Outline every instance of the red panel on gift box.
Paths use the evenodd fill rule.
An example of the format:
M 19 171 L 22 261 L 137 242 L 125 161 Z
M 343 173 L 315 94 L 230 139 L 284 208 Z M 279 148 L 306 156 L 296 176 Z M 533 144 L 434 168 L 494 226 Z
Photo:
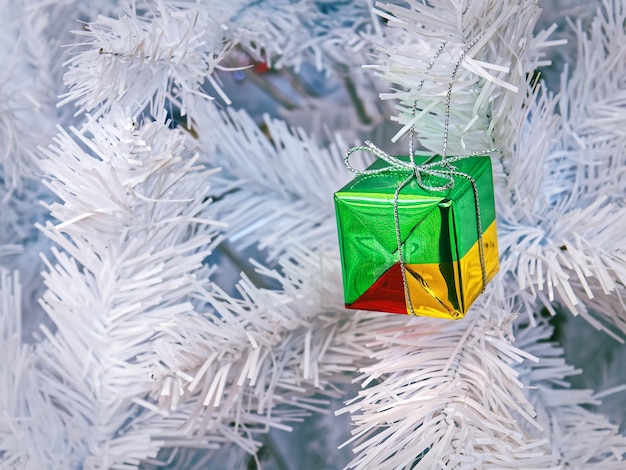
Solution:
M 346 307 L 354 309 L 406 314 L 407 312 L 405 297 L 404 286 L 402 276 L 401 265 L 397 263 L 390 268 L 364 293 L 354 302 Z

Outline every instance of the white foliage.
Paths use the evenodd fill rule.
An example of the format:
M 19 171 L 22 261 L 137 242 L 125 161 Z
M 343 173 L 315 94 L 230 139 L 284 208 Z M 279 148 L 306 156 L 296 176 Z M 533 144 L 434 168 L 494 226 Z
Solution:
M 21 315 L 19 279 L 17 273 L 11 274 L 4 269 L 0 268 L 0 348 L 3 352 L 3 359 L 0 363 L 0 453 L 6 465 L 16 465 L 26 459 L 28 454 L 20 442 L 21 437 L 19 430 L 23 424 L 20 419 L 26 410 L 25 395 L 16 392 L 22 391 L 22 381 L 28 382 L 28 377 L 31 351 L 21 342 Z
M 0 182 L 10 190 L 1 201 L 6 202 L 12 191 L 21 187 L 23 178 L 31 178 L 36 166 L 36 146 L 48 141 L 53 134 L 56 115 L 55 105 L 59 64 L 60 38 L 54 36 L 57 24 L 67 25 L 64 16 L 64 5 L 48 5 L 35 1 L 3 0 L 0 4 L 0 40 L 4 45 L 0 51 L 0 62 L 3 66 L 0 72 L 0 164 L 3 168 Z
M 220 92 L 219 86 L 210 76 L 224 54 L 226 46 L 223 42 L 219 19 L 225 11 L 203 8 L 196 4 L 158 2 L 139 12 L 134 4 L 126 4 L 124 15 L 118 19 L 100 17 L 76 33 L 85 37 L 83 48 L 75 51 L 67 64 L 69 69 L 64 76 L 69 89 L 60 104 L 73 102 L 81 111 L 90 111 L 99 107 L 98 115 L 106 111 L 112 103 L 118 103 L 136 113 L 148 106 L 153 115 L 163 108 L 167 100 L 180 107 L 183 115 L 195 104 L 195 97 L 211 98 L 200 89 L 206 79 Z
M 41 446 L 44 442 L 48 448 L 63 446 L 63 436 L 50 431 L 58 428 L 58 416 L 53 403 L 46 394 L 39 393 L 35 366 L 36 358 L 33 347 L 22 343 L 22 323 L 21 294 L 22 288 L 17 271 L 12 273 L 0 267 L 0 349 L 2 353 L 2 360 L 0 364 L 0 467 L 10 469 L 71 468 L 72 456 L 65 454 L 47 454 Z
M 54 145 L 43 151 L 45 158 L 41 164 L 47 175 L 46 185 L 63 201 L 49 207 L 58 224 L 47 223 L 42 229 L 63 251 L 54 249 L 55 262 L 46 261 L 49 271 L 43 274 L 47 289 L 41 300 L 43 307 L 55 324 L 55 333 L 42 328 L 46 338 L 37 349 L 39 391 L 51 401 L 64 425 L 63 446 L 52 445 L 52 441 L 41 442 L 39 452 L 52 458 L 54 454 L 67 455 L 84 468 L 117 468 L 121 465 L 138 465 L 141 459 L 156 456 L 161 443 L 151 439 L 150 430 L 135 429 L 134 422 L 143 420 L 142 409 L 133 401 L 147 396 L 152 386 L 148 358 L 154 350 L 150 340 L 163 322 L 179 314 L 193 310 L 191 299 L 199 281 L 196 276 L 212 238 L 212 230 L 203 228 L 213 222 L 205 218 L 208 201 L 204 197 L 208 173 L 195 163 L 197 158 L 184 145 L 182 133 L 168 128 L 164 120 L 136 124 L 129 115 L 117 110 L 98 120 L 89 119 L 81 129 L 71 129 L 72 135 L 61 128 Z
M 581 199 L 585 196 L 593 198 L 609 193 L 619 201 L 624 201 L 621 192 L 624 175 L 624 155 L 620 150 L 626 136 L 622 123 L 625 111 L 625 85 L 622 70 L 623 43 L 626 37 L 626 32 L 623 25 L 626 18 L 626 6 L 621 1 L 605 0 L 599 9 L 588 30 L 584 30 L 580 21 L 576 23 L 577 47 L 577 62 L 572 71 L 566 69 L 562 78 L 562 96 L 559 104 L 562 120 L 555 149 L 567 165 L 561 165 L 561 171 L 571 171 L 563 175 L 565 181 L 574 182 L 572 189 Z M 558 197 L 563 189 L 556 187 L 549 193 L 554 197 Z
M 345 20 L 346 16 L 325 13 L 323 7 L 307 1 L 259 3 L 239 0 L 231 2 L 214 1 L 196 2 L 149 2 L 138 8 L 134 2 L 125 4 L 123 15 L 117 19 L 102 16 L 75 33 L 86 38 L 67 63 L 69 68 L 64 77 L 69 89 L 60 104 L 73 103 L 81 111 L 104 113 L 114 101 L 137 112 L 148 107 L 153 114 L 169 101 L 181 109 L 181 114 L 194 116 L 198 98 L 212 99 L 211 93 L 216 93 L 228 103 L 228 99 L 212 74 L 230 49 L 241 46 L 257 58 L 271 62 L 278 56 L 276 66 L 298 66 L 305 52 L 311 51 L 318 69 L 326 68 L 329 61 L 336 60 L 346 40 L 356 54 L 370 44 L 375 28 L 369 16 L 362 18 L 368 1 L 362 0 L 343 7 L 348 18 L 358 13 L 357 20 Z
M 398 86 L 392 93 L 380 95 L 382 99 L 398 99 L 400 113 L 397 119 L 404 125 L 395 138 L 405 135 L 414 124 L 422 146 L 439 153 L 443 146 L 446 109 L 446 96 L 452 83 L 449 137 L 448 145 L 450 154 L 464 154 L 493 147 L 494 139 L 497 145 L 506 145 L 500 130 L 509 113 L 514 112 L 513 123 L 521 109 L 516 109 L 523 101 L 523 95 L 518 93 L 526 80 L 526 74 L 531 73 L 540 62 L 539 48 L 547 45 L 541 41 L 533 41 L 532 30 L 540 12 L 536 2 L 513 0 L 485 0 L 469 2 L 436 1 L 428 3 L 414 0 L 403 5 L 381 4 L 377 5 L 377 13 L 387 19 L 390 28 L 400 28 L 403 32 L 381 42 L 379 64 L 375 66 L 383 78 Z M 457 62 L 461 68 L 453 75 Z M 413 117 L 414 103 L 417 111 Z
M 67 14 L 71 9 L 70 1 L 46 2 L 26 0 L 2 0 L 0 5 L 0 41 L 4 45 L 0 50 L 0 175 L 0 265 L 10 270 L 19 270 L 23 289 L 26 293 L 22 297 L 25 319 L 24 337 L 28 340 L 32 329 L 27 326 L 42 321 L 43 312 L 38 308 L 36 299 L 42 290 L 40 273 L 41 263 L 38 258 L 38 252 L 47 250 L 46 242 L 33 225 L 47 216 L 47 211 L 37 202 L 50 196 L 39 183 L 37 146 L 47 144 L 56 131 L 55 123 L 66 118 L 56 107 L 56 98 L 61 89 L 62 44 L 66 42 L 73 18 Z
M 377 341 L 368 345 L 375 349 L 376 364 L 363 369 L 361 392 L 341 412 L 351 411 L 356 426 L 351 441 L 358 456 L 348 465 L 352 468 L 494 468 L 560 468 L 564 465 L 573 468 L 621 468 L 626 450 L 626 438 L 618 433 L 618 428 L 601 415 L 589 411 L 586 406 L 601 403 L 591 390 L 571 390 L 565 378 L 578 372 L 564 362 L 562 349 L 549 341 L 553 330 L 544 322 L 531 326 L 524 317 L 514 322 L 515 315 L 506 310 L 495 311 L 492 302 L 481 302 L 469 318 L 453 323 L 436 320 L 414 319 L 410 323 L 387 321 L 377 327 Z
M 553 454 L 559 456 L 558 462 L 559 468 L 610 469 L 620 469 L 624 467 L 624 459 L 626 455 L 626 438 L 618 433 L 618 426 L 609 422 L 605 417 L 589 410 L 589 405 L 599 405 L 602 393 L 594 396 L 592 390 L 572 390 L 565 377 L 581 373 L 564 362 L 562 349 L 549 340 L 554 330 L 542 321 L 538 326 L 517 325 L 515 345 L 538 359 L 535 363 L 525 362 L 517 368 L 522 382 L 529 391 L 530 400 L 538 414 L 537 419 L 543 429 L 541 435 L 547 439 Z M 614 393 L 623 393 L 624 386 L 615 388 Z
M 528 433 L 525 429 L 538 427 L 532 407 L 525 396 L 514 366 L 523 360 L 534 358 L 511 344 L 510 325 L 511 315 L 482 304 L 470 317 L 455 323 L 429 319 L 415 319 L 377 330 L 375 365 L 363 369 L 363 390 L 343 411 L 350 411 L 357 426 L 352 432 L 357 457 L 350 463 L 350 468 L 486 468 L 547 468 L 556 460 L 546 449 L 547 442 Z
M 206 115 L 198 119 L 198 129 L 203 138 L 218 145 L 218 154 L 212 163 L 223 167 L 228 179 L 220 184 L 223 195 L 216 204 L 222 219 L 229 224 L 227 235 L 230 240 L 240 246 L 255 244 L 261 249 L 267 249 L 269 258 L 274 259 L 281 254 L 291 245 L 302 245 L 314 248 L 336 245 L 336 228 L 333 216 L 332 192 L 348 182 L 351 175 L 342 163 L 341 149 L 347 146 L 337 136 L 337 142 L 324 147 L 301 129 L 291 128 L 283 121 L 264 117 L 265 133 L 244 110 L 235 111 L 230 108 L 221 114 L 214 109 L 207 110 Z
M 165 439 L 165 446 L 218 445 L 224 441 L 234 442 L 248 452 L 255 453 L 260 445 L 256 435 L 271 428 L 290 429 L 290 422 L 301 420 L 310 411 L 324 411 L 326 401 L 309 397 L 314 391 L 332 394 L 340 376 L 355 369 L 355 361 L 361 361 L 366 352 L 364 342 L 371 340 L 367 326 L 368 318 L 379 314 L 342 314 L 339 277 L 341 273 L 334 257 L 292 247 L 280 261 L 281 274 L 263 268 L 260 273 L 281 282 L 278 290 L 259 289 L 243 278 L 237 286 L 241 299 L 231 298 L 215 286 L 203 293 L 203 300 L 215 313 L 201 316 L 190 312 L 165 325 L 155 340 L 155 349 L 161 362 L 154 365 L 156 381 L 152 395 L 162 408 L 182 420 L 179 424 L 189 441 L 184 442 L 179 438 L 169 442 Z
M 514 146 L 511 160 L 502 162 L 508 169 L 507 190 L 512 192 L 511 199 L 501 206 L 505 259 L 502 265 L 515 274 L 521 288 L 530 290 L 547 308 L 554 301 L 559 301 L 575 314 L 582 314 L 598 328 L 606 328 L 588 312 L 584 304 L 598 296 L 613 295 L 614 307 L 597 311 L 595 315 L 609 320 L 622 332 L 626 331 L 626 316 L 620 293 L 626 279 L 626 254 L 623 249 L 624 236 L 618 221 L 625 216 L 623 204 L 624 134 L 620 113 L 624 114 L 624 81 L 616 66 L 620 61 L 624 30 L 625 11 L 622 2 L 606 1 L 592 24 L 590 37 L 578 26 L 578 64 L 570 75 L 565 70 L 560 98 L 552 98 L 544 92 L 537 94 L 538 99 L 528 104 L 529 114 Z M 561 116 L 557 121 L 555 104 Z
M 21 184 L 21 188 L 9 195 L 10 189 L 6 188 L 0 188 L 0 199 L 6 194 L 6 201 L 0 203 L 0 266 L 10 271 L 18 271 L 23 292 L 21 299 L 21 307 L 25 313 L 23 321 L 23 340 L 31 342 L 31 333 L 41 321 L 45 321 L 45 314 L 38 305 L 38 297 L 43 291 L 40 274 L 43 264 L 38 255 L 39 252 L 46 252 L 50 246 L 46 240 L 34 226 L 34 222 L 45 220 L 48 212 L 39 204 L 40 200 L 45 199 L 49 194 L 32 180 L 24 179 Z
M 374 39 L 382 34 L 379 22 L 369 11 L 373 5 L 371 0 L 359 0 L 343 2 L 298 0 L 294 1 L 272 0 L 264 2 L 244 1 L 235 2 L 238 8 L 229 19 L 231 23 L 228 27 L 234 40 L 259 59 L 265 60 L 277 67 L 290 66 L 298 70 L 304 64 L 313 64 L 318 70 L 337 71 L 352 73 L 351 69 L 360 67 L 365 57 L 371 50 Z

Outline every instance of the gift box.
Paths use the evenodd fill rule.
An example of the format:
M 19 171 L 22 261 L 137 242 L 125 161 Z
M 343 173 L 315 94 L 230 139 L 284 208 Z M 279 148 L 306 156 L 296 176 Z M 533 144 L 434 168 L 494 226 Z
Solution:
M 457 159 L 449 158 L 449 165 L 439 167 L 446 175 L 420 174 L 421 184 L 416 177 L 410 178 L 413 170 L 392 168 L 388 162 L 379 159 L 362 174 L 334 194 L 342 267 L 345 303 L 347 308 L 402 313 L 454 319 L 461 318 L 499 269 L 495 210 L 491 161 L 487 155 Z M 430 162 L 437 164 L 437 157 L 415 155 L 415 164 L 420 165 Z M 442 178 L 447 179 L 449 188 L 443 190 L 431 190 L 447 186 Z M 393 195 L 403 183 L 396 202 Z M 398 229 L 401 243 L 401 254 L 398 248 Z M 482 244 L 479 235 L 479 226 L 482 230 Z

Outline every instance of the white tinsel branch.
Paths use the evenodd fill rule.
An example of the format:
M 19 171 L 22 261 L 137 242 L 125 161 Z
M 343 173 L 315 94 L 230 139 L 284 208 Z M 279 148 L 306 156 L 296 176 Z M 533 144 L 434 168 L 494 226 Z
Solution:
M 611 331 L 604 324 L 607 320 L 622 332 L 626 332 L 626 316 L 623 300 L 623 286 L 626 279 L 626 254 L 623 249 L 624 237 L 618 222 L 625 216 L 621 186 L 624 162 L 622 149 L 626 140 L 619 115 L 623 113 L 623 85 L 619 69 L 625 12 L 622 2 L 604 2 L 592 24 L 589 38 L 578 26 L 579 49 L 578 64 L 569 78 L 567 68 L 563 76 L 561 97 L 552 97 L 543 90 L 536 89 L 529 96 L 537 96 L 527 104 L 528 115 L 522 124 L 522 132 L 515 141 L 511 159 L 502 161 L 506 170 L 507 190 L 512 192 L 508 202 L 505 193 L 500 193 L 502 202 L 499 208 L 501 238 L 504 254 L 503 267 L 514 274 L 520 287 L 528 290 L 550 310 L 553 302 L 558 301 L 574 314 L 581 314 L 596 327 Z M 590 312 L 586 305 L 592 305 L 595 297 L 612 295 L 613 307 Z M 597 74 L 596 70 L 607 70 L 605 74 Z
M 0 179 L 0 184 L 10 190 L 4 194 L 0 202 L 6 203 L 15 189 L 23 189 L 24 179 L 33 178 L 37 165 L 37 146 L 48 142 L 54 133 L 54 124 L 57 118 L 55 106 L 59 75 L 58 66 L 61 37 L 54 37 L 53 33 L 59 24 L 66 25 L 63 5 L 43 5 L 38 2 L 30 1 L 2 0 L 0 4 L 0 41 L 5 45 L 0 52 L 0 62 L 3 66 L 0 72 L 0 164 L 3 169 Z
M 484 465 L 505 468 L 543 468 L 555 460 L 546 450 L 547 441 L 534 437 L 525 430 L 524 422 L 537 429 L 534 410 L 527 399 L 513 366 L 525 359 L 536 359 L 511 344 L 507 314 L 501 315 L 494 308 L 481 305 L 479 309 L 474 308 L 472 317 L 453 323 L 437 320 L 419 319 L 377 330 L 376 364 L 363 370 L 362 382 L 363 391 L 343 410 L 352 412 L 356 427 L 352 432 L 357 456 L 350 464 L 350 468 L 433 468 L 437 466 L 460 468 L 479 468 Z
M 488 0 L 469 2 L 440 1 L 427 3 L 414 0 L 405 5 L 377 4 L 377 13 L 387 19 L 390 28 L 399 28 L 404 32 L 381 40 L 379 64 L 375 66 L 383 78 L 398 86 L 392 93 L 380 95 L 382 99 L 400 99 L 398 120 L 405 126 L 396 134 L 395 139 L 407 133 L 414 125 L 421 144 L 431 150 L 440 153 L 443 145 L 447 95 L 452 82 L 448 147 L 451 153 L 462 154 L 493 147 L 494 140 L 500 145 L 498 126 L 523 98 L 518 92 L 527 79 L 527 74 L 540 64 L 540 55 L 536 47 L 546 45 L 533 43 L 532 30 L 540 12 L 535 2 Z M 455 73 L 457 62 L 460 69 Z
M 555 468 L 559 465 L 569 465 L 575 468 L 621 468 L 626 450 L 626 440 L 606 418 L 586 409 L 586 405 L 600 403 L 590 390 L 571 390 L 565 378 L 578 372 L 564 362 L 562 349 L 549 342 L 552 329 L 544 322 L 531 327 L 524 317 L 510 325 L 515 316 L 504 311 L 499 314 L 485 302 L 480 302 L 479 311 L 473 308 L 473 317 L 455 323 L 420 319 L 407 323 L 378 327 L 377 341 L 369 346 L 375 348 L 376 365 L 364 368 L 361 378 L 363 390 L 341 412 L 351 411 L 356 426 L 351 442 L 357 455 L 350 464 L 350 468 L 432 468 L 436 465 L 472 469 L 491 465 L 500 468 Z M 515 336 L 511 335 L 510 327 L 514 326 Z
M 59 420 L 65 421 L 61 448 L 51 439 L 39 441 L 37 452 L 44 460 L 66 455 L 83 468 L 106 468 L 122 465 L 138 465 L 142 459 L 156 456 L 161 444 L 150 436 L 157 430 L 135 429 L 133 423 L 145 419 L 135 399 L 147 397 L 152 384 L 146 356 L 154 355 L 151 340 L 159 325 L 180 314 L 194 309 L 191 299 L 196 288 L 196 275 L 208 253 L 214 230 L 203 228 L 215 224 L 207 217 L 206 180 L 209 173 L 195 163 L 197 158 L 185 148 L 182 133 L 168 128 L 163 116 L 157 121 L 136 122 L 124 112 L 114 110 L 99 120 L 89 119 L 81 129 L 71 129 L 72 135 L 61 128 L 54 145 L 43 151 L 45 157 L 41 165 L 47 176 L 46 184 L 63 202 L 50 205 L 51 214 L 60 221 L 40 228 L 62 249 L 53 249 L 55 262 L 48 261 L 44 279 L 48 289 L 41 300 L 42 306 L 55 324 L 56 332 L 41 327 L 46 338 L 37 349 L 38 392 L 54 405 Z
M 624 392 L 624 386 L 595 395 L 592 390 L 573 390 L 566 378 L 581 372 L 565 363 L 563 349 L 550 340 L 554 330 L 543 320 L 538 325 L 530 326 L 525 319 L 517 321 L 515 327 L 515 345 L 539 359 L 535 362 L 526 361 L 516 367 L 524 386 L 528 389 L 530 401 L 537 412 L 537 421 L 542 425 L 543 431 L 541 435 L 548 440 L 552 454 L 559 457 L 557 462 L 560 467 L 595 469 L 623 469 L 626 452 L 626 438 L 618 432 L 618 427 L 600 414 L 589 410 L 589 406 L 598 405 L 603 395 Z
M 86 38 L 81 49 L 74 52 L 66 64 L 69 69 L 65 74 L 65 81 L 69 89 L 59 104 L 73 103 L 81 111 L 96 111 L 95 118 L 106 112 L 113 103 L 130 108 L 134 114 L 148 107 L 154 116 L 168 101 L 179 107 L 183 116 L 192 111 L 196 98 L 212 98 L 201 89 L 206 79 L 219 95 L 225 98 L 218 84 L 212 76 L 212 72 L 218 65 L 228 47 L 224 42 L 220 28 L 219 11 L 211 11 L 191 3 L 172 4 L 160 2 L 141 12 L 134 4 L 125 6 L 125 14 L 118 20 L 102 16 L 75 33 Z
M 331 193 L 350 180 L 350 174 L 342 162 L 341 149 L 348 146 L 339 138 L 328 146 L 322 146 L 302 129 L 289 127 L 285 122 L 277 119 L 264 118 L 265 131 L 243 110 L 237 111 L 230 109 L 220 114 L 214 109 L 208 109 L 205 116 L 198 119 L 198 127 L 205 139 L 217 144 L 218 152 L 212 163 L 224 168 L 225 179 L 219 180 L 216 189 L 223 193 L 216 205 L 222 219 L 230 225 L 225 236 L 240 248 L 255 243 L 261 249 L 268 250 L 268 259 L 275 259 L 291 245 L 302 245 L 316 250 L 321 246 L 336 246 L 336 226 L 334 220 Z
M 81 112 L 89 110 L 96 118 L 106 111 L 113 102 L 137 112 L 148 107 L 153 114 L 169 103 L 180 109 L 181 115 L 194 117 L 199 98 L 212 99 L 215 93 L 227 103 L 231 102 L 213 75 L 228 51 L 240 46 L 258 60 L 263 60 L 276 66 L 293 66 L 297 69 L 308 55 L 319 69 L 330 69 L 332 65 L 346 62 L 338 54 L 346 40 L 353 51 L 354 67 L 371 47 L 371 41 L 379 30 L 375 19 L 364 14 L 368 6 L 368 0 L 345 3 L 337 13 L 333 8 L 302 0 L 286 4 L 280 1 L 262 3 L 238 0 L 231 2 L 183 2 L 171 3 L 155 2 L 139 8 L 134 2 L 125 4 L 123 15 L 117 19 L 101 16 L 75 33 L 85 38 L 66 63 L 69 69 L 65 75 L 65 82 L 69 89 L 59 104 L 73 103 Z
M 0 348 L 3 352 L 3 359 L 0 363 L 0 454 L 5 465 L 17 465 L 28 458 L 27 446 L 21 445 L 19 441 L 23 437 L 21 431 L 26 419 L 23 415 L 26 411 L 25 395 L 15 392 L 23 390 L 22 382 L 25 374 L 27 382 L 32 350 L 22 343 L 21 310 L 19 277 L 17 273 L 11 274 L 4 269 L 0 268 Z
M 232 298 L 215 286 L 204 292 L 202 300 L 215 313 L 202 315 L 191 313 L 180 316 L 177 321 L 165 325 L 156 338 L 155 346 L 160 362 L 154 365 L 155 386 L 152 395 L 164 412 L 181 421 L 180 426 L 189 441 L 164 438 L 165 447 L 207 445 L 218 445 L 225 440 L 235 443 L 251 454 L 259 449 L 258 434 L 267 432 L 272 428 L 291 430 L 290 422 L 299 421 L 310 411 L 323 412 L 328 402 L 309 396 L 315 393 L 336 395 L 336 387 L 343 373 L 353 371 L 366 354 L 364 343 L 372 339 L 367 326 L 368 318 L 379 314 L 340 314 L 339 265 L 326 255 L 292 247 L 280 261 L 280 272 L 259 267 L 260 274 L 272 278 L 282 286 L 276 290 L 258 289 L 244 277 L 237 286 L 241 298 Z
M 372 0 L 357 0 L 346 2 L 313 2 L 306 0 L 298 0 L 286 3 L 280 0 L 271 0 L 266 2 L 243 1 L 235 2 L 237 9 L 233 11 L 228 28 L 233 41 L 240 45 L 258 59 L 265 61 L 275 67 L 293 67 L 297 71 L 305 64 L 310 64 L 320 71 L 325 70 L 329 75 L 338 68 L 351 74 L 353 68 L 358 68 L 367 54 L 371 51 L 373 42 L 382 33 L 379 23 L 379 19 L 370 13 Z M 350 53 L 346 55 L 346 46 Z

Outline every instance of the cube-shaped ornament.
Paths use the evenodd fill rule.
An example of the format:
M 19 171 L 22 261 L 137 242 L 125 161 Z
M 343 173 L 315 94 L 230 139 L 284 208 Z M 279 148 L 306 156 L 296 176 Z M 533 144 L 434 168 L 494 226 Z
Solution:
M 395 202 L 394 198 L 397 188 L 407 180 L 412 170 L 400 171 L 393 169 L 374 174 L 361 174 L 335 194 L 335 201 L 342 267 L 345 303 L 347 308 L 419 315 L 452 319 L 462 318 L 482 291 L 485 283 L 492 279 L 499 269 L 496 222 L 491 161 L 488 155 L 456 159 L 448 177 L 455 182 L 443 192 L 425 189 L 428 178 L 437 178 L 427 174 L 421 186 L 415 177 L 402 187 Z M 379 158 L 368 170 L 382 169 L 390 165 Z M 434 161 L 432 156 L 415 156 L 416 165 Z M 398 233 L 401 241 L 401 257 L 398 244 Z

